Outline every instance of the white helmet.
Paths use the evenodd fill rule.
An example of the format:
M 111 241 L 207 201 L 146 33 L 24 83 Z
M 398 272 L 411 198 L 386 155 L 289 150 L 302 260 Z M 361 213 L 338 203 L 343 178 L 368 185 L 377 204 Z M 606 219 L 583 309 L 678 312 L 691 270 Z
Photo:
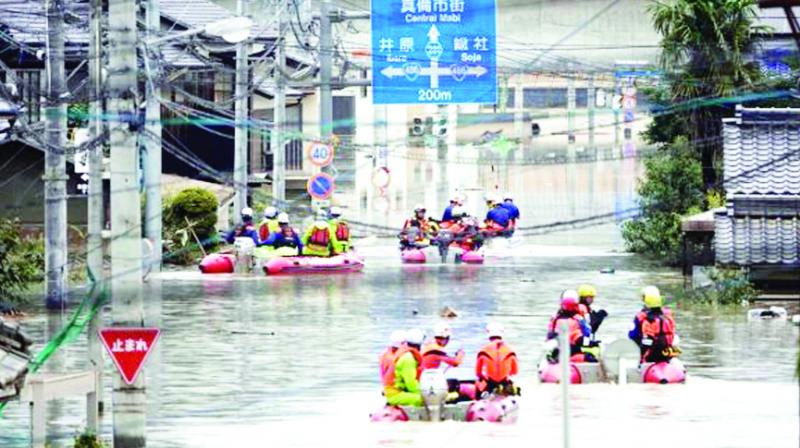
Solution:
M 434 327 L 434 337 L 447 338 L 451 337 L 452 333 L 452 329 L 447 323 L 443 322 L 438 322 Z
M 330 208 L 329 215 L 332 217 L 338 217 L 342 215 L 343 213 L 341 208 L 337 206 L 334 206 Z
M 247 216 L 252 217 L 253 215 L 253 210 L 249 207 L 244 207 L 241 211 L 241 215 L 243 216 Z
M 507 192 L 503 194 L 503 199 L 507 201 L 513 201 L 514 199 L 512 194 L 508 192 Z
M 407 330 L 405 340 L 408 344 L 417 345 L 421 345 L 424 339 L 424 335 L 422 331 L 417 328 Z
M 503 337 L 504 333 L 504 327 L 501 323 L 495 322 L 491 322 L 486 326 L 486 330 L 489 338 L 496 337 Z
M 279 224 L 288 224 L 289 222 L 289 217 L 287 213 L 283 212 L 279 214 L 278 213 L 277 219 Z
M 406 332 L 402 330 L 395 330 L 390 334 L 391 347 L 397 348 L 405 342 L 406 336 Z
M 426 210 L 425 206 L 421 204 L 417 204 L 414 209 L 415 212 L 422 211 L 426 211 Z
M 497 203 L 499 202 L 499 200 L 498 196 L 494 193 L 488 193 L 485 198 L 486 202 Z
M 450 202 L 457 203 L 460 201 L 460 198 L 458 194 L 451 195 Z
M 271 206 L 265 208 L 264 213 L 265 218 L 269 219 L 273 219 L 278 215 L 278 211 L 275 207 Z

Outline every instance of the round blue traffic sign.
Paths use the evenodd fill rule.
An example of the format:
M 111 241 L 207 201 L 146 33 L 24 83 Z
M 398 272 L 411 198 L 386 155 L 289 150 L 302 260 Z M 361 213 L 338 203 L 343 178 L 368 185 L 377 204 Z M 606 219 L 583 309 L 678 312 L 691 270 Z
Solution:
M 319 173 L 310 177 L 307 183 L 307 191 L 314 199 L 323 200 L 328 199 L 333 194 L 335 187 L 335 182 L 333 177 L 325 173 Z

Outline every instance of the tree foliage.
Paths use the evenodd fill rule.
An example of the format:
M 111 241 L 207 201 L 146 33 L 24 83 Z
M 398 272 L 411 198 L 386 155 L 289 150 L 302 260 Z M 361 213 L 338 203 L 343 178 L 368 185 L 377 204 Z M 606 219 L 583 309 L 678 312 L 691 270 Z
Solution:
M 641 180 L 637 188 L 641 210 L 641 217 L 623 223 L 623 236 L 628 250 L 656 257 L 672 264 L 677 263 L 680 253 L 680 232 L 681 218 L 687 214 L 699 212 L 704 203 L 704 198 L 701 166 L 686 139 L 680 136 L 671 144 L 645 161 L 645 180 Z
M 164 201 L 163 208 L 164 240 L 168 253 L 165 257 L 165 261 L 180 264 L 193 264 L 202 251 L 196 241 L 195 237 L 201 241 L 204 248 L 211 248 L 216 245 L 217 199 L 213 193 L 205 189 L 199 188 L 190 188 L 182 191 L 169 200 Z
M 42 280 L 44 268 L 44 249 L 43 242 L 39 239 L 26 238 L 22 236 L 21 228 L 17 220 L 0 219 L 0 298 L 18 298 L 19 294 L 30 284 Z
M 684 115 L 689 138 L 701 158 L 704 185 L 710 188 L 716 184 L 717 176 L 715 166 L 722 153 L 721 120 L 727 111 L 710 100 L 732 96 L 754 86 L 760 78 L 760 71 L 757 63 L 747 58 L 757 46 L 759 34 L 768 32 L 768 28 L 754 24 L 758 17 L 758 0 L 674 0 L 652 2 L 648 8 L 654 27 L 661 35 L 661 65 L 668 74 L 669 93 L 673 102 L 688 104 L 687 110 L 675 112 Z

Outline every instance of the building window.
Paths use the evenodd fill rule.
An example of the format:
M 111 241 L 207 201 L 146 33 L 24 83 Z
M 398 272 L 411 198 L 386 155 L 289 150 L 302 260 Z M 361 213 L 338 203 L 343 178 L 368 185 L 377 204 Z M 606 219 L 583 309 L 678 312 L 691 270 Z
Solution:
M 335 96 L 333 99 L 333 121 L 334 119 L 333 130 L 334 134 L 339 135 L 346 135 L 348 136 L 355 135 L 355 98 L 351 96 Z
M 566 108 L 568 104 L 567 88 L 525 88 L 523 91 L 523 104 L 526 109 Z M 587 88 L 576 88 L 575 92 L 576 108 L 587 108 Z
M 37 122 L 41 120 L 42 97 L 44 93 L 42 85 L 42 70 L 16 70 L 18 95 L 26 109 L 25 114 L 29 123 Z

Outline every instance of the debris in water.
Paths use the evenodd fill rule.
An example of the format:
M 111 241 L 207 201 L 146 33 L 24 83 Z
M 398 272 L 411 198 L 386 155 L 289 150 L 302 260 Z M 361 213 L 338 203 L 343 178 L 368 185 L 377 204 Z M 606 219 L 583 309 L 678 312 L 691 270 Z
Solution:
M 458 314 L 456 310 L 448 306 L 446 306 L 440 310 L 440 316 L 444 318 L 454 318 L 458 317 Z
M 611 267 L 607 267 L 600 270 L 600 273 L 605 274 L 613 274 L 615 273 L 615 269 Z
M 521 279 L 518 281 L 522 282 L 531 283 L 535 283 L 536 281 L 537 280 L 530 278 L 532 279 Z
M 412 315 L 418 315 L 419 313 L 419 311 L 417 309 L 413 309 L 412 311 Z

